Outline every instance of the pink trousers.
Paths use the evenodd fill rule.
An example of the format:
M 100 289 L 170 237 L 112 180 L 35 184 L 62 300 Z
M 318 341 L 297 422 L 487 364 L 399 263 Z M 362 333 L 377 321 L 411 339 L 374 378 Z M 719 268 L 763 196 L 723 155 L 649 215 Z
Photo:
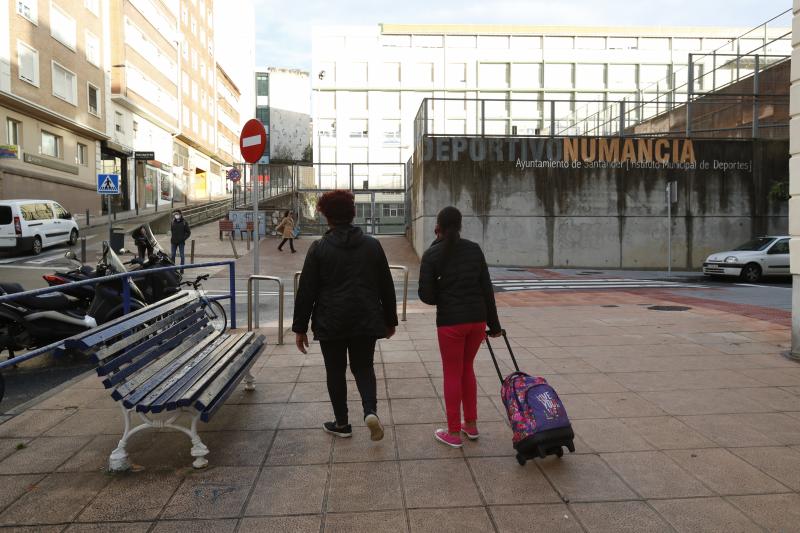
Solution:
M 485 337 L 486 322 L 437 327 L 438 339 L 443 366 L 445 406 L 449 432 L 455 433 L 461 430 L 461 412 L 463 406 L 463 418 L 465 422 L 475 422 L 477 418 L 477 384 L 473 366 L 474 359 L 481 344 Z

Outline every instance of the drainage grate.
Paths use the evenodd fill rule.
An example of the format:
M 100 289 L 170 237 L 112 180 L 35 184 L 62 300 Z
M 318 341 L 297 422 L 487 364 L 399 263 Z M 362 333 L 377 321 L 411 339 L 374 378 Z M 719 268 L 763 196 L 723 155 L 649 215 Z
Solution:
M 505 270 L 512 272 L 528 272 L 528 270 L 521 268 L 508 268 Z
M 578 272 L 577 275 L 585 276 L 586 275 L 592 275 L 603 274 L 603 272 L 599 271 L 580 271 L 582 272 Z
M 648 307 L 649 310 L 662 311 L 686 311 L 691 309 L 691 307 L 683 306 L 658 305 L 657 305 Z
M 610 305 L 603 305 L 600 307 L 607 308 L 616 308 L 620 306 L 616 305 L 613 305 L 614 304 Z

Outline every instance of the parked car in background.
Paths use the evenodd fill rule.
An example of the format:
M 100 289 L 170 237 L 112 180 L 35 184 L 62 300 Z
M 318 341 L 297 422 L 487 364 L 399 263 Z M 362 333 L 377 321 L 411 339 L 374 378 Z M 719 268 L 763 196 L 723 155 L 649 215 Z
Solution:
M 79 237 L 79 227 L 73 216 L 57 202 L 49 200 L 0 200 L 0 251 L 30 251 L 35 255 L 40 253 L 46 247 L 64 243 L 75 244 Z
M 766 236 L 756 238 L 741 245 L 732 250 L 715 253 L 710 255 L 703 264 L 703 273 L 710 276 L 731 276 L 740 277 L 743 281 L 753 282 L 758 281 L 763 276 L 786 276 L 790 275 L 789 260 L 789 236 Z

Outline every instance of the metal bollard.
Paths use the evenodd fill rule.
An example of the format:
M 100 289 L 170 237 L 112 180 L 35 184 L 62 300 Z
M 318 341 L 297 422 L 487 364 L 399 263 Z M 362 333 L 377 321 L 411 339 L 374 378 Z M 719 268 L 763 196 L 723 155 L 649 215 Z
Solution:
M 85 264 L 86 262 L 86 237 L 81 237 L 81 262 Z
M 247 233 L 247 251 L 250 251 L 251 239 L 251 235 L 249 232 L 245 232 Z
M 88 209 L 86 209 L 85 214 L 86 223 L 86 227 L 89 227 L 90 223 L 90 210 Z
M 279 323 L 278 338 L 278 344 L 283 345 L 284 303 L 284 288 L 283 281 L 278 277 L 259 275 L 251 275 L 248 279 L 248 286 L 247 290 L 248 296 L 248 302 L 247 306 L 248 312 L 248 331 L 252 331 L 253 327 L 253 282 L 257 280 L 276 281 L 279 288 L 279 314 L 278 319 Z M 260 324 L 256 323 L 254 327 L 258 328 Z
M 229 239 L 232 249 L 235 259 L 239 259 L 239 255 L 236 249 L 233 234 L 229 234 Z
M 190 243 L 190 263 L 194 264 L 195 250 L 195 241 L 193 238 Z
M 392 270 L 401 270 L 404 274 L 404 286 L 402 308 L 402 321 L 406 321 L 407 309 L 408 288 L 409 280 L 409 273 L 408 268 L 404 266 L 395 265 L 391 265 L 388 267 Z
M 299 279 L 301 275 L 301 271 L 298 271 L 294 273 L 294 298 L 296 301 L 299 284 Z

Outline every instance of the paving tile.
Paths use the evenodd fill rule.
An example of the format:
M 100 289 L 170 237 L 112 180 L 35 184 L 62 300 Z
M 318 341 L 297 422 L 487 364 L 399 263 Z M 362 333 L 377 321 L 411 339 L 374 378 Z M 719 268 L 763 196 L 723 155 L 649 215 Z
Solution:
M 199 426 L 200 431 L 241 430 L 253 431 L 258 430 L 270 430 L 275 429 L 284 410 L 284 404 L 264 404 L 230 405 L 226 404 L 222 406 L 209 423 Z
M 645 498 L 683 498 L 713 495 L 702 483 L 678 466 L 675 462 L 662 452 L 632 452 L 608 454 L 602 454 L 602 458 L 617 472 L 628 485 Z
M 793 490 L 800 491 L 800 450 L 787 447 L 757 447 L 755 448 L 735 448 L 729 450 L 763 472 L 771 476 Z
M 108 435 L 99 435 L 95 437 L 85 446 L 60 466 L 56 471 L 63 472 L 97 472 L 107 468 L 109 455 L 115 448 L 119 441 L 120 436 Z M 137 456 L 132 455 L 133 445 L 148 433 L 146 432 L 135 435 L 129 445 L 128 452 L 133 462 L 137 462 Z
M 615 417 L 623 418 L 632 417 L 647 417 L 658 416 L 666 414 L 662 409 L 632 392 L 625 392 L 621 393 L 588 394 L 589 399 L 599 404 Z
M 104 522 L 102 523 L 82 523 L 72 523 L 65 531 L 65 533 L 147 533 L 152 524 L 149 522 Z
M 45 432 L 45 436 L 94 436 L 100 434 L 116 434 L 121 436 L 124 426 L 121 410 L 117 407 L 108 409 L 78 409 L 75 414 L 65 419 Z
M 470 457 L 493 456 L 514 456 L 516 452 L 514 451 L 512 443 L 512 431 L 506 422 L 498 421 L 491 421 L 487 422 L 479 422 L 480 438 L 474 441 L 466 439 L 462 448 L 464 455 Z
M 398 457 L 395 442 L 395 428 L 388 426 L 384 427 L 384 438 L 380 441 L 371 441 L 368 428 L 359 426 L 353 428 L 353 438 L 333 438 L 333 462 L 338 463 L 394 460 Z
M 563 403 L 571 420 L 603 418 L 612 418 L 612 415 L 600 404 L 591 400 L 587 394 L 558 394 Z
M 681 421 L 715 442 L 720 446 L 727 447 L 760 446 L 776 445 L 780 443 L 772 438 L 770 434 L 757 429 L 750 424 L 750 420 L 769 415 L 764 414 L 746 416 L 740 415 L 707 415 L 678 417 Z M 789 416 L 785 418 L 792 420 Z
M 785 492 L 789 489 L 726 450 L 719 448 L 683 450 L 673 450 L 665 452 L 686 470 L 698 478 L 708 487 L 721 495 L 729 495 Z
M 765 388 L 762 387 L 758 388 L 745 388 L 738 391 L 744 398 L 751 400 L 755 402 L 759 402 L 770 410 L 779 411 L 796 411 L 800 410 L 800 398 L 790 393 L 777 388 L 771 387 Z
M 278 430 L 268 455 L 266 465 L 295 465 L 329 463 L 333 437 L 320 429 Z
M 5 510 L 0 516 L 0 524 L 8 525 L 15 524 L 45 524 L 66 523 L 72 521 L 80 511 L 110 480 L 106 475 L 99 473 L 57 473 L 48 476 L 34 485 L 20 498 Z
M 329 395 L 327 387 L 324 383 L 312 382 L 306 383 L 297 383 L 292 393 L 289 402 L 329 402 Z
M 32 409 L 67 409 L 82 408 L 86 409 L 103 408 L 115 408 L 115 403 L 106 389 L 85 389 L 70 387 L 62 391 L 33 406 Z
M 55 470 L 70 457 L 90 441 L 91 437 L 39 437 L 27 443 L 24 448 L 18 450 L 0 463 L 0 474 L 49 473 Z
M 537 464 L 554 485 L 559 494 L 573 502 L 636 499 L 637 497 L 611 469 L 608 465 L 595 455 L 581 455 L 573 454 L 560 459 L 552 457 L 544 460 L 537 460 Z M 532 464 L 525 468 L 533 468 Z
M 537 505 L 516 505 L 496 507 L 491 507 L 490 509 L 499 533 L 517 533 L 522 531 L 534 533 L 581 533 L 583 530 L 573 514 L 564 504 L 539 504 Z
M 45 410 L 36 410 L 30 409 L 0 424 L 0 437 L 12 438 L 29 437 L 35 437 L 42 434 L 77 412 L 77 409 Z
M 31 474 L 27 475 L 18 475 L 4 476 L 0 477 L 0 509 L 4 508 L 21 496 L 29 491 L 34 490 L 37 483 L 45 476 L 40 474 Z
M 675 417 L 659 416 L 661 417 L 644 417 L 626 418 L 621 420 L 626 426 L 630 427 L 657 449 L 679 449 L 713 447 L 718 446 L 713 442 L 692 429 Z
M 521 468 L 515 460 L 508 457 L 495 457 L 491 458 L 472 458 L 468 460 L 487 505 L 508 504 L 549 503 L 561 502 L 560 496 L 553 489 L 548 481 L 537 468 Z
M 36 526 L 26 526 L 8 527 L 4 527 L 2 531 L 5 533 L 60 533 L 63 529 L 63 525 L 53 526 L 46 526 L 38 525 Z
M 788 533 L 800 531 L 800 495 L 796 494 L 764 495 L 758 495 L 731 497 L 729 501 L 735 505 L 758 524 L 770 531 Z
M 590 533 L 617 533 L 672 532 L 672 528 L 651 508 L 645 502 L 633 501 L 627 502 L 587 503 L 577 503 L 573 505 L 572 509 Z
M 263 533 L 267 532 L 294 533 L 319 533 L 321 520 L 321 516 L 288 516 L 282 517 L 245 518 L 240 521 L 238 531 L 242 533 Z
M 614 419 L 594 419 L 590 420 L 572 420 L 573 431 L 596 452 L 612 452 L 646 450 L 651 450 L 652 446 L 635 431 L 621 421 Z
M 210 469 L 192 473 L 185 479 L 163 511 L 162 518 L 169 519 L 188 519 L 233 517 L 239 515 L 257 474 L 257 467 L 215 467 Z
M 748 398 L 741 394 L 741 390 L 717 389 L 709 389 L 707 390 L 673 390 L 657 392 L 644 392 L 638 393 L 645 399 L 657 405 L 668 413 L 674 415 L 727 414 L 768 412 L 772 410 L 766 403 Z
M 163 521 L 158 521 L 153 529 L 153 533 L 207 533 L 210 531 L 222 533 L 233 533 L 238 522 L 234 519 L 219 520 Z
M 623 392 L 627 389 L 618 382 L 604 374 L 594 372 L 583 374 L 567 374 L 564 376 L 584 393 L 604 393 Z
M 262 368 L 254 372 L 253 373 L 255 380 L 257 390 L 260 388 L 259 383 L 294 383 L 300 374 L 301 370 L 299 367 L 292 367 L 290 368 Z
M 653 500 L 648 503 L 680 533 L 692 533 L 700 531 L 707 533 L 755 533 L 763 531 L 731 504 L 720 498 L 696 498 L 692 499 L 666 500 Z
M 157 519 L 163 507 L 183 480 L 184 476 L 168 471 L 146 472 L 131 472 L 115 475 L 110 482 L 78 517 L 78 521 L 87 522 L 150 520 Z
M 25 446 L 32 440 L 29 438 L 0 438 L 0 461 L 17 452 L 22 445 Z
M 328 467 L 324 465 L 305 465 L 298 466 L 265 467 L 262 471 L 245 512 L 246 516 L 261 515 L 277 515 L 321 513 L 328 471 Z
M 430 378 L 408 378 L 404 379 L 387 379 L 388 396 L 392 399 L 405 398 L 417 398 L 436 397 L 437 395 L 431 382 Z
M 409 509 L 410 532 L 415 533 L 482 533 L 494 530 L 485 508 L 460 508 L 455 513 L 453 509 Z
M 316 382 L 322 382 L 324 388 L 324 382 L 326 382 L 326 372 L 324 366 L 306 366 L 301 369 L 297 378 L 297 383 Z
M 390 401 L 392 416 L 395 424 L 414 424 L 444 422 L 445 418 L 444 410 L 438 398 L 413 398 L 409 399 L 395 399 Z
M 427 367 L 421 362 L 417 363 L 385 363 L 383 366 L 384 372 L 387 379 L 400 378 L 425 378 L 430 376 Z M 441 363 L 432 362 L 434 368 L 437 364 L 441 368 Z
M 399 459 L 406 459 L 458 458 L 463 457 L 462 451 L 439 443 L 434 438 L 434 431 L 444 425 L 442 424 L 414 424 L 410 425 L 395 425 L 395 436 L 397 444 Z
M 327 511 L 332 512 L 351 512 L 396 509 L 402 508 L 402 498 L 399 468 L 396 463 L 384 462 L 365 462 L 363 463 L 344 463 L 331 465 L 330 476 L 330 485 L 327 498 Z
M 408 531 L 406 516 L 404 511 L 382 511 L 378 512 L 344 513 L 330 513 L 326 514 L 324 532 L 329 533 L 399 533 Z
M 256 390 L 248 391 L 240 387 L 226 400 L 227 404 L 282 403 L 287 402 L 295 386 L 295 383 L 276 383 L 262 384 L 256 381 Z
M 333 413 L 330 401 L 320 402 L 291 404 L 286 406 L 287 412 L 286 416 L 283 416 L 280 422 L 280 429 L 321 428 L 324 421 L 333 419 Z
M 473 506 L 481 505 L 480 497 L 466 464 L 463 459 L 440 459 L 428 460 L 404 461 L 400 463 L 402 475 L 403 488 L 405 492 L 406 504 L 409 508 L 435 508 Z
M 391 351 L 382 353 L 381 358 L 383 363 L 408 363 L 421 362 L 419 354 L 416 350 L 407 350 L 405 351 Z
M 800 386 L 800 372 L 792 372 L 782 369 L 751 369 L 746 371 L 741 371 L 749 377 L 770 386 L 791 387 Z

